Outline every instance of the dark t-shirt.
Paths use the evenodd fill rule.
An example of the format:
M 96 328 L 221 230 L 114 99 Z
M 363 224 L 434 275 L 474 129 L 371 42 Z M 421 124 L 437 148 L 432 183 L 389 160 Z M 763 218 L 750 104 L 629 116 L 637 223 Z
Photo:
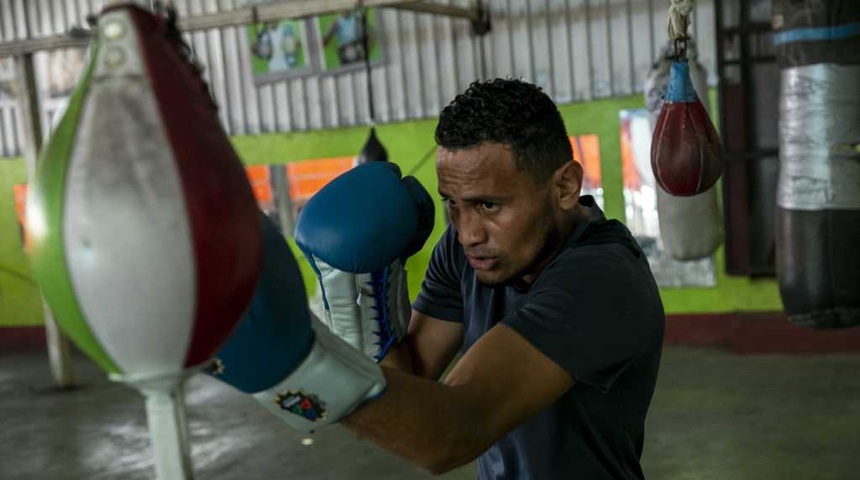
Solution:
M 508 434 L 477 459 L 479 480 L 640 479 L 644 476 L 639 462 L 643 446 L 644 422 L 657 378 L 665 321 L 660 295 L 646 258 L 625 226 L 616 220 L 607 220 L 589 195 L 579 200 L 590 214 L 577 224 L 563 247 L 529 287 L 490 287 L 480 284 L 457 239 L 456 231 L 450 227 L 436 246 L 414 308 L 425 315 L 464 324 L 465 340 L 461 350 L 465 351 L 498 322 L 511 327 L 569 373 L 577 382 L 559 400 Z

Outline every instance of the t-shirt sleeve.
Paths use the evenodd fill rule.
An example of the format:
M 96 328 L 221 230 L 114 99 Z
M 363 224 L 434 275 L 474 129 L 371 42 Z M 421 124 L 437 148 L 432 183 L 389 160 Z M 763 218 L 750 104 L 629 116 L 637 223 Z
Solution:
M 502 321 L 521 335 L 578 381 L 594 386 L 605 392 L 624 371 L 636 356 L 651 344 L 660 328 L 657 321 L 663 313 L 658 294 L 648 271 L 637 265 L 638 261 L 624 252 L 602 251 L 583 254 L 587 247 L 566 252 L 536 280 L 522 306 Z
M 419 292 L 416 299 L 413 303 L 413 309 L 425 315 L 446 321 L 463 322 L 463 303 L 461 285 L 461 275 L 465 258 L 457 241 L 456 233 L 450 226 L 435 247 L 430 259 L 426 273 Z

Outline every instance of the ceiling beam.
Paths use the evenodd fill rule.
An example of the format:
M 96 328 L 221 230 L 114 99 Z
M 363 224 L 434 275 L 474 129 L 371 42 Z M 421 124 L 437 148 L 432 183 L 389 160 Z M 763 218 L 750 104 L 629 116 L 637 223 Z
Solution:
M 259 22 L 274 21 L 289 18 L 300 18 L 326 14 L 354 8 L 357 4 L 356 0 L 293 0 L 250 7 L 245 7 L 230 11 L 184 17 L 179 19 L 179 27 L 184 32 L 189 32 L 252 24 L 255 20 Z M 61 34 L 22 40 L 7 41 L 0 43 L 0 57 L 15 56 L 40 51 L 76 47 L 85 47 L 89 42 L 89 30 L 77 29 L 69 34 Z M 455 6 L 438 4 L 416 0 L 363 0 L 363 6 L 374 8 L 393 8 L 421 13 L 433 14 L 465 19 L 473 21 L 479 18 L 476 10 Z

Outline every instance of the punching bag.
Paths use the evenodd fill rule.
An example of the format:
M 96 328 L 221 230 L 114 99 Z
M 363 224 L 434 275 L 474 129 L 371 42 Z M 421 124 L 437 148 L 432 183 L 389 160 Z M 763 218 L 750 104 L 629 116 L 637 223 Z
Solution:
M 60 122 L 42 152 L 28 198 L 27 223 L 33 272 L 62 329 L 82 351 L 118 381 L 129 383 L 144 394 L 159 479 L 190 478 L 181 383 L 197 368 L 206 364 L 233 329 L 250 302 L 260 273 L 262 250 L 259 213 L 242 165 L 218 119 L 216 107 L 177 29 L 174 14 L 154 14 L 136 6 L 120 5 L 103 9 L 90 49 L 90 60 Z
M 821 329 L 860 326 L 860 175 L 860 11 L 855 0 L 779 0 L 774 3 L 774 38 L 781 70 L 780 131 L 780 169 L 777 193 L 776 226 L 776 264 L 779 287 L 785 309 L 791 321 L 798 325 Z
M 723 241 L 722 219 L 718 203 L 716 185 L 700 194 L 686 197 L 672 196 L 661 188 L 656 189 L 658 216 L 663 248 L 672 258 L 682 261 L 695 260 L 712 255 Z M 658 117 L 662 108 L 669 79 L 671 60 L 670 55 L 672 46 L 670 41 L 663 49 L 661 57 L 649 73 L 644 83 L 644 94 L 652 129 L 656 126 Z M 687 49 L 690 72 L 693 87 L 700 99 L 708 99 L 707 73 L 704 68 L 696 59 L 695 45 L 691 42 Z M 708 102 L 702 102 L 707 113 Z
M 720 141 L 714 126 L 694 88 L 690 76 L 690 66 L 687 58 L 671 60 L 668 84 L 663 104 L 654 127 L 651 152 L 651 163 L 655 178 L 659 186 L 668 193 L 675 196 L 692 196 L 705 192 L 713 186 L 723 173 L 723 163 L 720 154 Z
M 208 360 L 236 323 L 251 298 L 261 264 L 260 227 L 254 198 L 238 158 L 218 120 L 216 109 L 197 71 L 178 53 L 174 40 L 166 36 L 164 19 L 136 7 L 112 7 L 102 13 L 89 64 L 58 127 L 44 149 L 29 198 L 28 217 L 32 261 L 35 274 L 61 325 L 76 344 L 108 372 L 156 373 L 189 367 Z
M 379 161 L 388 161 L 388 156 L 387 151 L 378 138 L 376 134 L 375 127 L 371 127 L 368 137 L 358 156 L 355 159 L 354 164 L 358 165 L 370 162 Z

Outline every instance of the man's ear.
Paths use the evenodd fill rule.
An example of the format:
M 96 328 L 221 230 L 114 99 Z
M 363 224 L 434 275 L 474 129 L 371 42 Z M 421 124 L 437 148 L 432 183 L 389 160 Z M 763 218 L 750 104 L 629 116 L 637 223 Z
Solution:
M 566 162 L 555 171 L 553 175 L 553 182 L 556 200 L 560 208 L 567 210 L 575 208 L 578 203 L 581 189 L 583 174 L 582 165 L 573 160 Z

